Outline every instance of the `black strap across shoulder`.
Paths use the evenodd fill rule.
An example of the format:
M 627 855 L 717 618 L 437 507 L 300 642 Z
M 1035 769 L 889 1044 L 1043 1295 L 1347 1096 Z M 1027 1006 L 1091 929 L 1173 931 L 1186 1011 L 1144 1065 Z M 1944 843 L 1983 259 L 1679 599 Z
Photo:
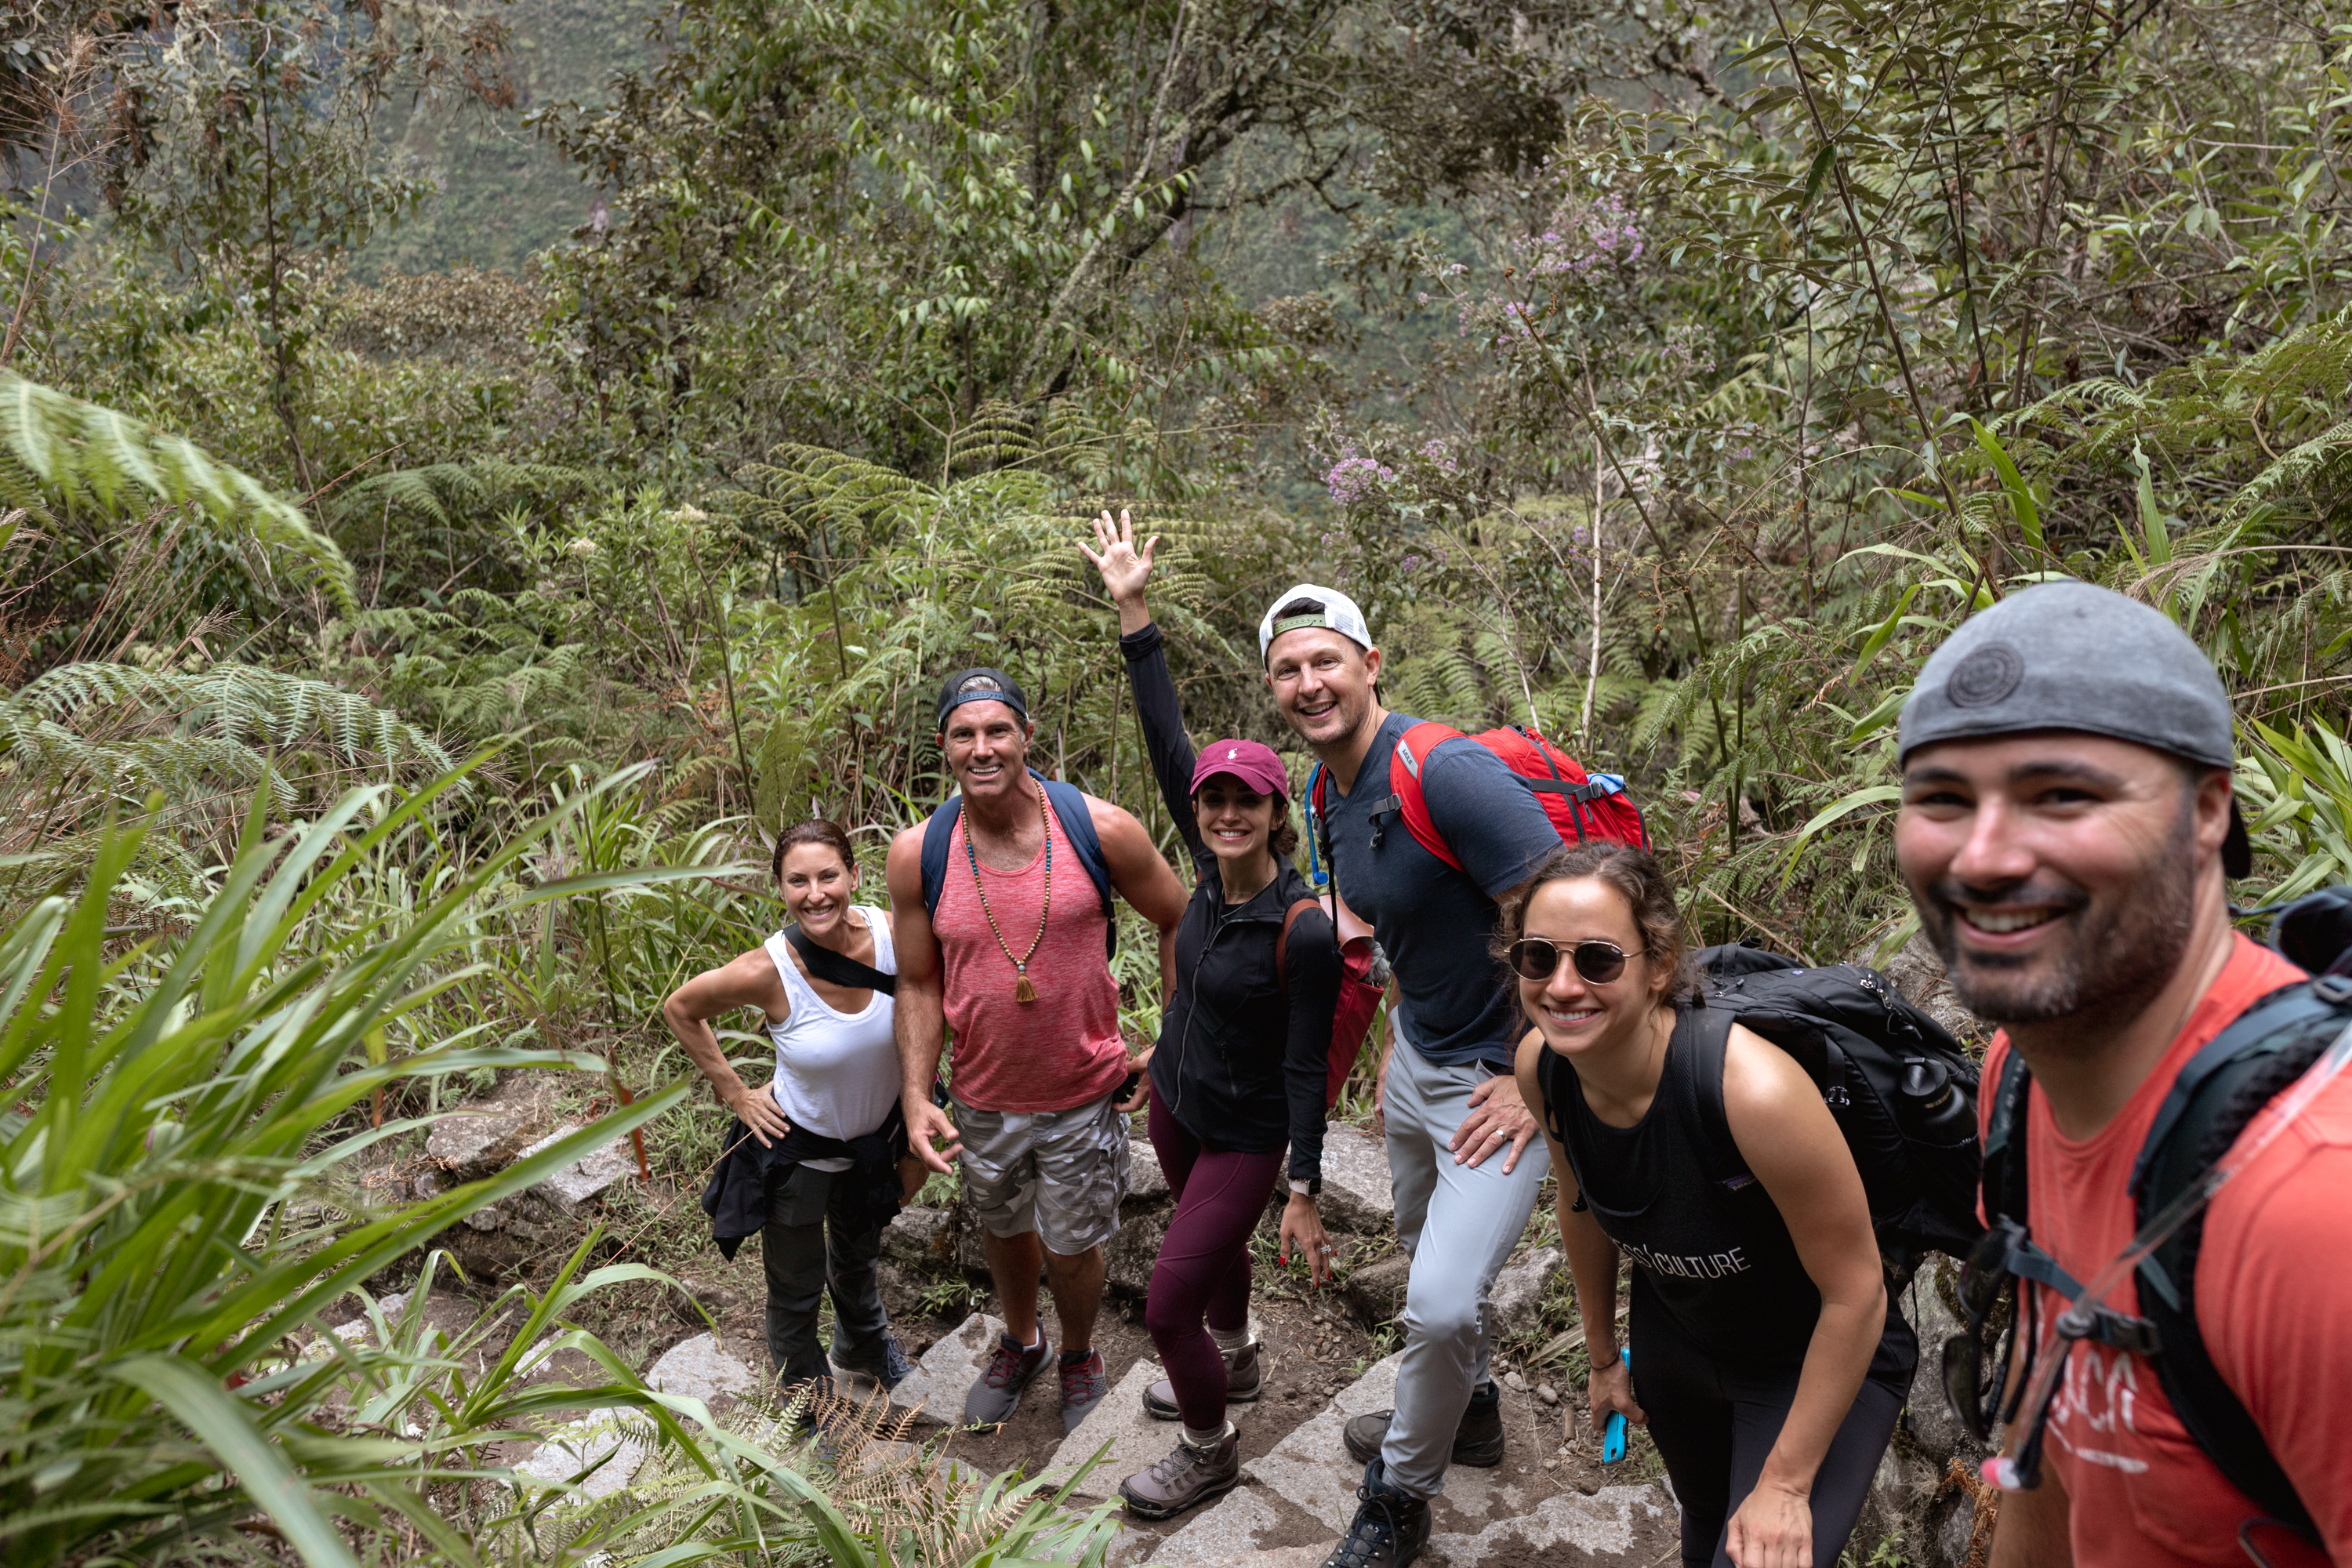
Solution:
M 2352 1017 L 2352 984 L 2325 976 L 2280 989 L 2257 1002 L 2184 1065 L 2156 1115 L 2135 1164 L 2131 1184 L 2137 1226 L 2163 1209 L 2222 1158 L 2256 1113 L 2307 1070 Z M 2124 1343 L 2148 1358 L 2173 1409 L 2209 1459 L 2273 1520 L 2316 1540 L 2313 1519 L 2249 1411 L 2214 1366 L 2195 1312 L 2195 1275 L 2207 1212 L 2201 1210 L 2140 1264 L 2136 1275 L 2141 1320 L 2105 1313 L 2125 1324 L 2144 1325 L 2147 1347 Z M 2005 1062 L 1984 1144 L 1984 1193 L 1988 1218 L 2026 1225 L 2030 1194 L 2023 1129 L 2032 1077 L 2013 1048 Z M 2011 1272 L 2051 1286 L 2071 1298 L 2081 1287 L 2021 1235 L 2007 1266 Z
M 896 978 L 813 942 L 796 923 L 784 928 L 784 934 L 810 974 L 829 984 L 851 989 L 871 989 L 894 997 Z

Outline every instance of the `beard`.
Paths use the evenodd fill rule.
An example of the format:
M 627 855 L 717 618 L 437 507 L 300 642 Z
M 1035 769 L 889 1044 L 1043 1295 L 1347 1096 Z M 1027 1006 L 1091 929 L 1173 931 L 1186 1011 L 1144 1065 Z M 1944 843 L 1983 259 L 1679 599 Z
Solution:
M 2055 919 L 2072 936 L 2071 942 L 2027 960 L 1962 952 L 1959 942 L 1960 910 L 1967 886 L 1955 879 L 1939 879 L 1921 889 L 1916 902 L 1925 933 L 1945 965 L 1948 981 L 1960 1003 L 1979 1016 L 2000 1025 L 2040 1025 L 2091 1015 L 2112 1026 L 2133 1017 L 2174 974 L 2186 953 L 2192 930 L 2197 880 L 2193 816 L 2185 808 L 2163 847 L 2134 882 L 2102 900 L 2070 883 L 2048 890 L 2031 881 L 2020 889 L 2072 908 Z

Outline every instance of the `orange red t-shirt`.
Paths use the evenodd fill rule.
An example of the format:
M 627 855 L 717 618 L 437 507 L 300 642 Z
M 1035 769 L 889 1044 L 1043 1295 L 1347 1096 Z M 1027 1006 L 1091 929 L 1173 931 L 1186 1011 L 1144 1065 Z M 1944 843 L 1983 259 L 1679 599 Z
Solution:
M 2275 1527 L 2260 1530 L 2254 1540 L 2273 1565 L 2352 1564 L 2352 1072 L 2343 1074 L 2215 1197 L 2207 1216 L 2195 1283 L 2199 1321 L 2217 1370 L 2247 1407 L 2319 1527 L 2326 1551 Z M 2179 1423 L 2150 1363 L 2137 1356 L 2088 1341 L 2074 1347 L 2053 1409 L 2044 1458 L 2068 1495 L 2075 1568 L 2147 1568 L 2247 1563 L 2237 1531 L 2261 1510 L 2221 1475 Z M 2030 1100 L 2026 1127 L 2032 1235 L 2068 1272 L 2086 1280 L 2127 1246 L 2137 1226 L 2127 1181 L 2149 1127 L 2179 1068 L 2258 998 L 2305 976 L 2281 956 L 2242 937 L 2158 1066 L 2105 1129 L 2080 1142 L 2061 1135 L 2038 1089 Z M 2004 1032 L 1989 1052 L 1983 1083 L 1994 1085 L 2010 1047 Z M 2109 1299 L 2120 1311 L 2137 1313 L 2137 1284 L 2127 1279 Z M 2064 1302 L 2044 1291 L 2043 1343 Z

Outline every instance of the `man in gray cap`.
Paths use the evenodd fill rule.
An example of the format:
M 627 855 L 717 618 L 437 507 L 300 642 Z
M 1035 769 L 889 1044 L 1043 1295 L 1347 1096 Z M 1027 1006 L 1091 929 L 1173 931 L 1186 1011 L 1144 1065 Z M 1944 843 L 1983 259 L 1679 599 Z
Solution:
M 1989 1120 L 2011 1051 L 2032 1070 L 2022 1124 L 2011 1133 L 2028 1173 L 2027 1233 L 2066 1273 L 2088 1280 L 2126 1248 L 2136 1229 L 2133 1164 L 2182 1068 L 2242 1012 L 2303 972 L 2231 929 L 2225 879 L 2250 870 L 2249 841 L 2231 793 L 2232 711 L 2218 675 L 2194 643 L 2159 611 L 2102 588 L 2066 581 L 2028 588 L 1969 619 L 1928 661 L 1901 718 L 1902 796 L 1895 852 L 1922 921 L 1965 1005 L 2003 1026 L 1988 1054 L 1980 1113 Z M 2337 1079 L 2292 1131 L 2259 1152 L 2211 1203 L 2193 1284 L 2195 1321 L 2217 1369 L 2309 1510 L 2330 1561 L 2352 1563 L 2352 1076 Z M 2053 1343 L 2053 1328 L 2068 1301 L 2046 1284 L 2018 1284 L 2041 1292 L 2025 1355 L 2072 1354 L 2048 1421 L 2042 1484 L 2002 1499 L 1993 1564 L 2141 1565 L 2218 1562 L 2260 1509 L 2187 1434 L 2147 1354 L 2113 1342 Z M 2260 1542 L 2274 1561 L 2320 1562 L 2275 1528 Z M 2117 1313 L 2141 1310 L 2128 1279 L 2105 1300 Z

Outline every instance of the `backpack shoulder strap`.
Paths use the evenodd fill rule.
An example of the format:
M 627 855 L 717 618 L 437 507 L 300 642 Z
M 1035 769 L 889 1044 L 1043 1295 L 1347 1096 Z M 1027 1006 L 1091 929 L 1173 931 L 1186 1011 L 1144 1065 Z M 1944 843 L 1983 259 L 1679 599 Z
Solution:
M 2352 1018 L 2352 986 L 2336 987 L 2324 981 L 2288 987 L 2263 998 L 2197 1053 L 2177 1077 L 2141 1150 L 2132 1178 L 2137 1223 L 2144 1225 L 2205 1174 L 2228 1151 L 2258 1111 L 2306 1071 Z M 2311 1516 L 2244 1404 L 2215 1368 L 2199 1324 L 2195 1298 L 2196 1270 L 2207 1211 L 2200 1211 L 2143 1260 L 2137 1272 L 2140 1310 L 2154 1325 L 2160 1351 L 2154 1363 L 2166 1395 L 2191 1436 L 2225 1477 L 2272 1516 L 2315 1540 Z
M 1538 1055 L 1536 1078 L 1542 1103 L 1539 1113 L 1542 1125 L 1569 1155 L 1573 1168 L 1575 1155 L 1567 1134 L 1567 1117 L 1561 1109 L 1567 1096 L 1580 1092 L 1571 1063 L 1547 1047 Z
M 1278 986 L 1286 996 L 1287 991 L 1286 964 L 1287 942 L 1292 928 L 1304 912 L 1319 908 L 1318 900 L 1311 897 L 1297 900 L 1287 908 L 1281 930 L 1276 938 L 1275 959 Z
M 923 903 L 928 913 L 935 913 L 940 899 L 954 827 L 961 814 L 962 803 L 960 790 L 933 810 L 926 824 L 919 859 Z
M 2012 1044 L 2005 1057 L 1983 1145 L 1981 1192 L 1986 1221 L 1995 1225 L 2006 1218 L 2024 1226 L 2029 1224 L 2029 1189 L 2024 1130 L 2032 1083 L 2031 1070 Z
M 1094 826 L 1085 793 L 1076 785 L 1048 778 L 1032 769 L 1032 775 L 1044 790 L 1045 797 L 1066 838 L 1097 889 L 1108 924 L 1107 952 L 1116 952 L 1118 921 L 1114 902 L 1115 893 L 1098 835 Z
M 1738 1018 L 1728 1006 L 1694 1005 L 1679 1021 L 1669 1050 L 1687 1053 L 1679 1076 L 1686 1088 L 1705 1146 L 1702 1169 L 1707 1180 L 1733 1191 L 1754 1181 L 1741 1157 L 1728 1124 L 1723 1085 L 1729 1030 Z M 1677 1076 L 1670 1055 L 1668 1076 Z
M 1436 828 L 1430 815 L 1423 787 L 1422 773 L 1429 753 L 1443 742 L 1461 737 L 1462 732 L 1440 722 L 1425 721 L 1413 724 L 1399 738 L 1391 753 L 1390 771 L 1391 800 L 1373 813 L 1376 825 L 1383 813 L 1394 811 L 1421 847 L 1458 872 L 1465 868 Z

